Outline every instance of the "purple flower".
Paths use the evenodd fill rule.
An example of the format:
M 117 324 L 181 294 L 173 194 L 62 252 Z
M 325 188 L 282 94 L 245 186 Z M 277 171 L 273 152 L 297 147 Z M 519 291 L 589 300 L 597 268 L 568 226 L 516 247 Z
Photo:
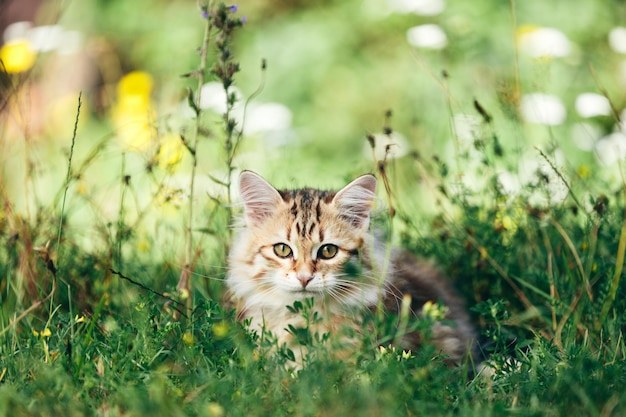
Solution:
M 246 16 L 242 16 L 240 19 L 240 21 L 243 25 L 244 24 L 247 22 L 247 18 Z
M 232 13 L 236 13 L 238 9 L 238 5 L 236 4 L 234 5 L 232 5 L 228 7 L 229 11 Z
M 208 11 L 206 10 L 202 10 L 201 14 L 202 18 L 207 19 L 208 19 L 209 15 Z

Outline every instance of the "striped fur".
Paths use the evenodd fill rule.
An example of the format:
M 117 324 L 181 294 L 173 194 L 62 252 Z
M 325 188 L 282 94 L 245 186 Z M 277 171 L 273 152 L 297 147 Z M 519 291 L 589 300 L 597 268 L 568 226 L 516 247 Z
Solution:
M 287 329 L 289 325 L 304 326 L 303 317 L 285 308 L 308 298 L 314 298 L 316 311 L 322 319 L 313 330 L 320 333 L 339 332 L 345 327 L 362 332 L 359 312 L 382 305 L 391 313 L 400 314 L 400 301 L 408 293 L 411 301 L 410 310 L 418 315 L 427 301 L 444 303 L 448 309 L 446 318 L 454 324 L 433 326 L 433 340 L 451 362 L 459 362 L 468 353 L 475 355 L 475 333 L 462 302 L 446 278 L 434 268 L 402 251 L 390 250 L 369 231 L 370 212 L 375 199 L 376 178 L 371 175 L 360 176 L 338 192 L 305 188 L 294 190 L 277 190 L 255 173 L 244 171 L 240 178 L 240 189 L 244 206 L 243 225 L 238 231 L 230 252 L 227 282 L 231 301 L 237 306 L 240 319 L 249 319 L 256 330 L 271 331 L 280 342 L 296 348 Z M 409 334 L 404 337 L 405 349 L 415 349 L 420 345 L 419 334 Z

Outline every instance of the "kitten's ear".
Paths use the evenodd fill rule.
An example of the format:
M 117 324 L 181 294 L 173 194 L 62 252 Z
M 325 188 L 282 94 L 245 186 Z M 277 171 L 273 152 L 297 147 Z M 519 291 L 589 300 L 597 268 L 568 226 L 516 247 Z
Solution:
M 375 199 L 376 179 L 373 175 L 367 174 L 357 178 L 347 185 L 337 193 L 333 199 L 333 202 L 340 211 L 340 215 L 344 217 L 354 226 L 358 228 L 367 228 L 369 224 L 369 215 Z
M 275 212 L 276 208 L 283 200 L 278 191 L 259 175 L 251 171 L 242 171 L 239 180 L 239 184 L 240 194 L 244 204 L 244 215 L 247 225 L 253 225 L 258 224 Z

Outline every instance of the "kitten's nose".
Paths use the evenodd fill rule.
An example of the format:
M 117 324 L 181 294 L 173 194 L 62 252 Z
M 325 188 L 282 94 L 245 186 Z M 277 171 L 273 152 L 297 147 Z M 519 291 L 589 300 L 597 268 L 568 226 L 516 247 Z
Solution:
M 313 279 L 314 278 L 312 274 L 308 274 L 304 273 L 306 274 L 299 274 L 298 273 L 297 278 L 301 283 L 303 288 L 307 288 L 306 287 Z

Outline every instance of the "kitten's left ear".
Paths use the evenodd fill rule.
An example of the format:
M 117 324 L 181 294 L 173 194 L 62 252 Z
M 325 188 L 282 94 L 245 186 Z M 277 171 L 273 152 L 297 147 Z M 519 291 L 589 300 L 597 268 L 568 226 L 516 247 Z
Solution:
M 242 171 L 239 180 L 240 193 L 244 204 L 245 220 L 250 226 L 259 224 L 272 215 L 278 206 L 283 200 L 278 191 L 259 175 L 251 171 Z
M 369 217 L 372 206 L 376 197 L 375 193 L 377 180 L 372 174 L 367 174 L 359 177 L 347 185 L 337 193 L 333 199 L 333 203 L 337 206 L 340 211 L 340 215 L 344 217 L 355 227 L 360 228 L 364 227 L 367 228 L 369 224 Z

